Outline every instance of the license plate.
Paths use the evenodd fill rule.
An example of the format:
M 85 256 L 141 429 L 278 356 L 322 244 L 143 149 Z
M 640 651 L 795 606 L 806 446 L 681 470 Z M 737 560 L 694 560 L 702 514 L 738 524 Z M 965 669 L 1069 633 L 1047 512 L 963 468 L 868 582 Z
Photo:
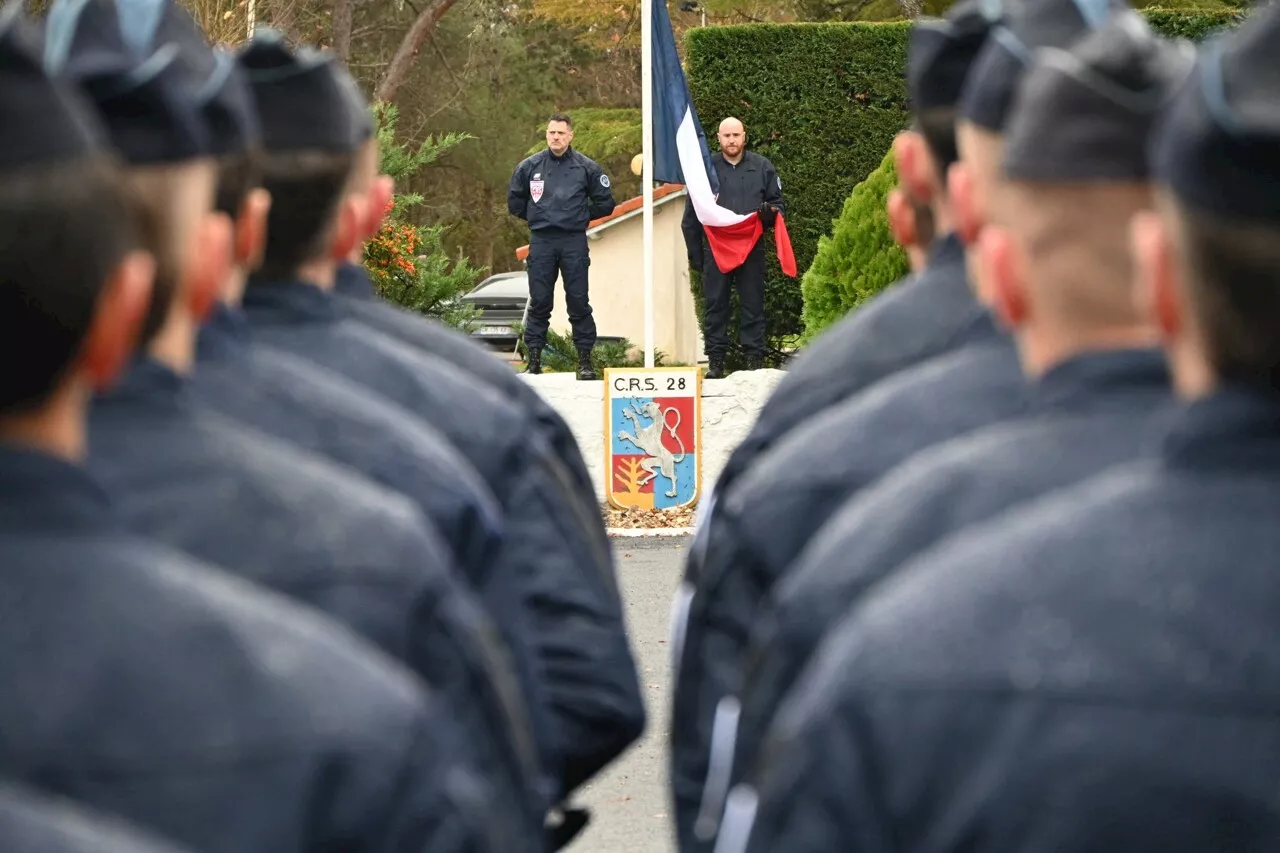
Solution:
M 475 329 L 475 334 L 481 336 L 508 336 L 514 334 L 514 329 L 508 326 L 483 326 Z

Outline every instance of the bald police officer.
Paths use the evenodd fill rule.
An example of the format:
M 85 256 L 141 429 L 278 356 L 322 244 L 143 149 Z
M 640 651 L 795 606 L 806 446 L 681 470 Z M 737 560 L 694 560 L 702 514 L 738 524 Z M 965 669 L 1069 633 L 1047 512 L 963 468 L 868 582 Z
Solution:
M 508 193 L 508 212 L 528 222 L 531 233 L 528 262 L 530 300 L 524 335 L 529 357 L 527 373 L 541 374 L 541 358 L 553 305 L 556 275 L 563 277 L 567 308 L 579 361 L 577 376 L 584 381 L 597 379 L 590 357 L 597 335 L 588 296 L 589 251 L 585 232 L 591 220 L 611 214 L 615 207 L 609 177 L 597 163 L 572 148 L 573 124 L 570 116 L 558 112 L 549 119 L 546 132 L 547 149 L 522 160 L 512 176 Z
M 758 240 L 743 263 L 735 269 L 722 271 L 705 247 L 705 237 L 692 205 L 686 205 L 682 226 L 691 267 L 701 272 L 705 304 L 705 338 L 709 364 L 707 379 L 724 377 L 724 360 L 728 347 L 727 331 L 731 309 L 730 287 L 737 286 L 741 308 L 740 341 L 746 353 L 748 370 L 763 367 L 765 347 L 764 289 L 766 267 L 764 240 Z M 718 205 L 739 214 L 758 212 L 765 228 L 772 227 L 778 214 L 785 208 L 779 177 L 773 164 L 761 155 L 745 150 L 747 136 L 742 121 L 729 116 L 720 123 L 718 135 L 721 151 L 710 158 L 719 182 Z

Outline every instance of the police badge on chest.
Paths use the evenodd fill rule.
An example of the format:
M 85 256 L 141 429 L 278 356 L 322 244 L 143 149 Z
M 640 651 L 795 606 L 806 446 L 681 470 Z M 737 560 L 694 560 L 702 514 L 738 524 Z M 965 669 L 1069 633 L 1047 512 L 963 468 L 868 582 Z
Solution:
M 538 203 L 543 195 L 544 189 L 544 182 L 541 177 L 541 173 L 535 173 L 530 183 L 530 194 L 534 203 Z

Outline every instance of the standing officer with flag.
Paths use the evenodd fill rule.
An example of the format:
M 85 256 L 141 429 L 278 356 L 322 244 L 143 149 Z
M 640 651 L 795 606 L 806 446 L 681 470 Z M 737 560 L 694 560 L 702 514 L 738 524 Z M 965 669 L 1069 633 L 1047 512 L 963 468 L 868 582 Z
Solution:
M 557 273 L 563 276 L 567 308 L 579 361 L 577 379 L 594 381 L 597 377 L 590 358 L 597 336 L 588 294 L 589 251 L 585 232 L 592 219 L 609 215 L 616 209 L 609 177 L 597 163 L 572 148 L 573 128 L 571 116 L 558 112 L 550 118 L 546 132 L 548 148 L 523 160 L 515 170 L 508 189 L 508 212 L 529 223 L 531 234 L 528 262 L 530 300 L 524 338 L 528 349 L 528 373 L 541 374 L 541 355 L 554 303 L 554 292 Z
M 740 339 L 747 356 L 747 370 L 762 368 L 765 345 L 764 288 L 766 273 L 765 245 L 758 235 L 741 265 L 724 270 L 713 256 L 708 264 L 704 250 L 704 231 L 693 204 L 688 204 L 685 210 L 682 226 L 691 266 L 701 272 L 705 304 L 705 335 L 709 364 L 707 379 L 723 378 L 725 353 L 728 347 L 727 330 L 731 311 L 730 287 L 737 285 L 741 310 Z M 771 228 L 784 207 L 780 179 L 773 164 L 761 155 L 746 151 L 746 131 L 740 119 L 729 117 L 720 122 L 718 135 L 721 151 L 710 159 L 719 183 L 716 204 L 738 214 L 757 213 L 762 227 Z

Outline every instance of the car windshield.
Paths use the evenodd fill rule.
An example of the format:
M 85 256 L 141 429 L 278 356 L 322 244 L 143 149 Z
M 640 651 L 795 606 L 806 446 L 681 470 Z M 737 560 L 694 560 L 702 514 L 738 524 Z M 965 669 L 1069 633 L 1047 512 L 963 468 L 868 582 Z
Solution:
M 467 295 L 467 299 L 482 299 L 507 298 L 523 300 L 527 298 L 528 290 L 527 275 L 522 273 L 494 276 L 479 285 Z

